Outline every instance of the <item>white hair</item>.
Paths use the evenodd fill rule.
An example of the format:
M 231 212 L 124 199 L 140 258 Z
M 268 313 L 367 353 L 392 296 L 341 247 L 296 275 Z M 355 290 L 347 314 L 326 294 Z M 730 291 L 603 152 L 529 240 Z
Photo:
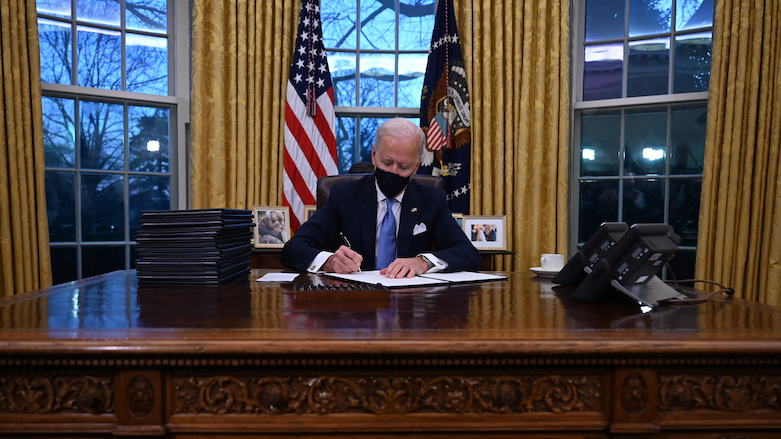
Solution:
M 420 127 L 419 127 L 409 120 L 404 118 L 394 118 L 385 122 L 377 129 L 376 134 L 375 145 L 380 144 L 381 139 L 386 136 L 390 136 L 400 139 L 407 139 L 417 137 L 419 142 L 418 157 L 422 157 L 425 151 L 425 135 Z

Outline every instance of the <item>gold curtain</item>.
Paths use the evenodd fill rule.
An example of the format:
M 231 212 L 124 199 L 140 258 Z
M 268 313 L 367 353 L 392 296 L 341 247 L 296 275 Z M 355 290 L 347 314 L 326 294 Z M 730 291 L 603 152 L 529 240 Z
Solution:
M 566 253 L 568 249 L 568 236 L 570 105 L 570 2 L 530 0 L 457 0 L 455 6 L 469 84 L 472 113 L 472 142 L 471 213 L 485 215 L 507 215 L 507 248 L 516 252 L 513 257 L 496 257 L 494 266 L 499 270 L 527 271 L 529 267 L 539 265 L 539 254 L 549 252 Z
M 696 269 L 698 278 L 715 280 L 734 288 L 737 296 L 777 306 L 781 306 L 781 182 L 779 154 L 781 150 L 781 51 L 781 0 L 721 0 L 716 3 L 711 81 L 709 97 L 707 132 Z
M 238 2 L 234 0 L 194 0 L 192 23 L 191 186 L 191 207 L 196 208 L 250 208 L 254 205 L 281 205 L 283 161 L 285 92 L 301 1 L 275 0 L 256 2 Z
M 2 71 L 2 86 L 0 90 L 0 253 L 2 257 L 2 266 L 0 272 L 1 298 L 52 285 L 44 177 L 44 143 L 42 121 L 42 102 L 36 5 L 34 1 L 18 0 L 3 0 L 0 4 L 0 65 Z

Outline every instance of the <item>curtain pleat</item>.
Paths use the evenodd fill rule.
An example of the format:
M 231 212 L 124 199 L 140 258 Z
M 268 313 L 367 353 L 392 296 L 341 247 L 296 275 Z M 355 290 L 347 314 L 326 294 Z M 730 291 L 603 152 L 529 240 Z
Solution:
M 781 135 L 778 122 L 781 118 L 781 33 L 781 0 L 757 0 L 747 1 L 723 0 L 716 3 L 712 67 L 697 256 L 696 270 L 698 278 L 715 280 L 734 288 L 737 296 L 774 305 L 781 305 L 781 182 L 779 178 Z
M 462 0 L 456 3 L 456 12 L 464 49 L 465 64 L 472 97 L 472 183 L 471 213 L 486 215 L 507 215 L 508 247 L 516 255 L 497 257 L 494 263 L 495 269 L 525 271 L 538 264 L 539 254 L 549 252 L 566 253 L 568 248 L 568 232 L 570 105 L 570 2 L 494 0 Z
M 45 172 L 40 70 L 37 20 L 35 2 L 20 0 L 4 0 L 0 5 L 0 66 L 3 84 L 0 88 L 0 254 L 3 258 L 0 273 L 1 297 L 8 296 L 50 286 L 52 281 L 45 193 Z
M 300 2 L 279 0 L 259 2 L 236 2 L 232 0 L 193 0 L 191 139 L 191 207 L 196 208 L 250 208 L 254 205 L 281 205 L 284 136 L 285 86 L 295 36 Z

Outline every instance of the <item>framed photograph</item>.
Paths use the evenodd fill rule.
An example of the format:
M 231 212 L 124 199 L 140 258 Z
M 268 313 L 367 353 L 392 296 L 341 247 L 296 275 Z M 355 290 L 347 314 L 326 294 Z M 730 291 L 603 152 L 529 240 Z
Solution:
M 304 221 L 308 221 L 315 212 L 317 208 L 316 205 L 305 205 L 303 211 Z
M 464 215 L 460 213 L 452 213 L 453 218 L 455 219 L 459 227 L 463 229 L 463 219 Z
M 478 250 L 507 250 L 506 235 L 506 216 L 488 216 L 464 215 L 462 228 L 467 237 Z
M 253 212 L 254 220 L 256 225 L 254 233 L 254 246 L 257 248 L 282 248 L 285 242 L 289 239 L 290 221 L 289 208 L 286 206 L 253 206 Z

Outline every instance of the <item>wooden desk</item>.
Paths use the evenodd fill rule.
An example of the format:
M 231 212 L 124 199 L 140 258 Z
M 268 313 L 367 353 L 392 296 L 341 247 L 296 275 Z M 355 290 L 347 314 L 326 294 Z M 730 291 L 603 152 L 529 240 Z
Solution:
M 659 310 L 643 315 L 632 302 L 582 303 L 568 298 L 568 291 L 526 273 L 509 273 L 507 282 L 395 291 L 384 304 L 338 303 L 296 304 L 288 285 L 256 283 L 259 271 L 244 279 L 217 287 L 138 287 L 132 269 L 87 279 L 0 301 L 0 437 L 73 437 L 162 436 L 172 438 L 239 437 L 376 437 L 602 438 L 769 439 L 781 436 L 781 310 L 739 300 L 716 299 L 702 305 Z M 322 282 L 312 276 L 300 276 L 301 282 Z
M 250 267 L 254 269 L 285 269 L 280 260 L 281 248 L 253 248 L 251 252 Z

